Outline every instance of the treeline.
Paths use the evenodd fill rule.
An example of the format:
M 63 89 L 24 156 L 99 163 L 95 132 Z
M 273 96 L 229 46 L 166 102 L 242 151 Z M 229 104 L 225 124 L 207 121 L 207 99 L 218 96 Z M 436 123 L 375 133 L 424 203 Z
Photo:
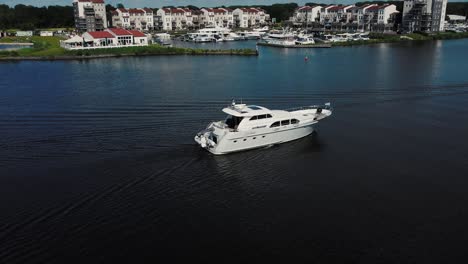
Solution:
M 74 27 L 74 15 L 72 6 L 56 6 L 40 7 L 28 6 L 20 4 L 13 7 L 4 4 L 0 4 L 0 29 L 6 29 L 17 28 L 23 30 L 28 30 L 40 28 L 69 27 Z M 241 7 L 259 7 L 263 9 L 279 22 L 287 20 L 292 16 L 296 8 L 298 8 L 298 4 L 294 3 L 285 4 L 238 6 L 235 5 L 226 7 L 233 9 Z M 449 2 L 447 6 L 447 14 L 453 14 L 457 15 L 468 16 L 468 2 Z M 357 2 L 355 6 L 360 6 L 371 3 L 382 4 L 388 3 L 396 5 L 399 11 L 403 10 L 403 1 L 370 1 L 368 2 Z M 116 8 L 108 4 L 105 9 L 109 12 Z M 310 6 L 317 5 L 327 5 L 323 3 L 306 3 Z M 188 8 L 195 9 L 201 9 L 192 5 Z M 120 3 L 117 7 L 124 7 Z
M 455 15 L 468 16 L 468 2 L 449 2 L 447 6 L 446 14 L 449 15 Z
M 13 7 L 4 4 L 0 4 L 0 29 L 8 29 L 15 28 L 23 30 L 30 30 L 40 28 L 70 27 L 74 27 L 74 23 L 73 6 L 58 6 L 40 7 L 28 6 L 20 4 Z

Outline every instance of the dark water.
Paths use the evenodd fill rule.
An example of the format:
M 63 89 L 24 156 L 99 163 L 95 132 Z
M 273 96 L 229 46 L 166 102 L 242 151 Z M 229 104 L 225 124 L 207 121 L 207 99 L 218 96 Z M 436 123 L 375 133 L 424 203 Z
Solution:
M 79 62 L 27 62 L 0 63 L 0 263 L 45 263 L 152 262 L 177 260 L 231 262 L 278 260 L 285 262 L 334 263 L 461 263 L 467 260 L 468 222 L 468 39 L 410 44 L 307 50 L 284 50 L 261 48 L 259 57 L 151 57 L 108 59 Z M 213 156 L 195 145 L 192 137 L 210 121 L 225 117 L 219 110 L 233 98 L 272 108 L 285 108 L 331 101 L 335 109 L 334 115 L 319 125 L 317 134 L 288 144 L 224 156 Z

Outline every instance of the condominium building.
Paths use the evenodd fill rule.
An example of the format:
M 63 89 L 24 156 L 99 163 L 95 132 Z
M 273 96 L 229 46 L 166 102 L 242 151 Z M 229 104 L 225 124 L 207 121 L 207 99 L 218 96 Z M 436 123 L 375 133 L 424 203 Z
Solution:
M 232 12 L 234 21 L 234 26 L 236 27 L 245 28 L 259 26 L 263 25 L 269 22 L 270 20 L 270 15 L 266 13 L 263 9 L 259 8 L 237 8 Z
M 436 32 L 443 31 L 446 12 L 447 0 L 405 0 L 403 7 L 403 30 L 406 32 L 422 31 L 423 32 Z
M 185 8 L 162 8 L 157 11 L 158 28 L 165 30 L 185 29 L 193 27 L 193 21 L 192 10 Z
M 199 16 L 199 19 L 205 27 L 214 26 L 222 27 L 227 28 L 232 28 L 234 25 L 234 21 L 233 10 L 232 10 L 228 8 L 204 8 L 200 9 L 201 13 Z
M 370 7 L 365 10 L 364 18 L 362 21 L 363 24 L 369 24 L 373 25 L 378 24 L 387 24 L 389 20 L 391 15 L 396 12 L 398 12 L 395 5 L 383 4 L 385 5 L 377 6 L 379 5 L 374 5 Z
M 107 28 L 107 21 L 105 5 L 104 0 L 74 0 L 73 3 L 75 23 L 76 30 L 83 32 L 88 31 L 101 31 Z
M 340 5 L 336 6 L 331 6 L 333 7 L 327 9 L 327 18 L 329 22 L 338 23 L 348 23 L 351 18 L 351 14 L 352 13 L 346 12 L 354 7 L 354 5 L 349 5 L 345 6 L 343 5 Z
M 303 6 L 296 9 L 293 15 L 289 20 L 294 24 L 297 25 L 301 25 L 306 23 L 319 22 L 320 20 L 320 12 L 322 8 L 322 6 Z
M 154 17 L 153 10 L 149 8 L 132 8 L 128 9 L 122 8 L 118 8 L 112 12 L 112 25 L 119 28 L 129 29 L 144 30 L 152 30 L 154 27 Z

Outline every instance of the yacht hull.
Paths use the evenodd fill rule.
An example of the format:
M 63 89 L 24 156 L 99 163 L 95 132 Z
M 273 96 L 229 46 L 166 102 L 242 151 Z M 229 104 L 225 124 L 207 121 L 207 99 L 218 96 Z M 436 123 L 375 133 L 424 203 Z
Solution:
M 265 147 L 272 145 L 279 144 L 299 139 L 309 135 L 314 131 L 313 125 L 308 125 L 304 126 L 300 126 L 288 128 L 279 128 L 272 131 L 267 131 L 255 133 L 244 133 L 241 136 L 239 133 L 227 134 L 213 147 L 207 147 L 206 149 L 213 154 L 219 155 L 242 151 Z M 197 139 L 194 140 L 198 143 Z

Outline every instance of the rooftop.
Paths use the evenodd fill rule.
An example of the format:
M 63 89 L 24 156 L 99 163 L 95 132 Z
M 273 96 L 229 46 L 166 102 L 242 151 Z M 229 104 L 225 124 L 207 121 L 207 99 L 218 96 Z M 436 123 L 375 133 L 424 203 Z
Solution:
M 225 108 L 222 111 L 228 114 L 233 116 L 242 117 L 258 115 L 267 114 L 271 113 L 271 111 L 267 108 L 255 105 L 236 104 Z
M 114 36 L 110 33 L 106 31 L 96 31 L 94 32 L 89 32 L 87 33 L 93 37 L 93 38 L 97 39 L 110 38 L 114 38 Z

